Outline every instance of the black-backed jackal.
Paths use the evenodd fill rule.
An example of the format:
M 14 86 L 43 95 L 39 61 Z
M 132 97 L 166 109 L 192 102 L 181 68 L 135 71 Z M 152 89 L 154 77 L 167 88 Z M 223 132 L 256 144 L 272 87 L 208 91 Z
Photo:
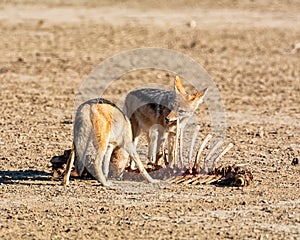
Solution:
M 137 145 L 138 137 L 143 130 L 147 133 L 148 141 L 148 157 L 153 164 L 157 164 L 157 154 L 161 146 L 163 149 L 163 155 L 164 153 L 164 147 L 167 137 L 168 139 L 168 164 L 173 168 L 177 159 L 178 143 L 180 147 L 180 159 L 182 162 L 182 147 L 183 141 L 182 137 L 184 127 L 195 111 L 202 102 L 207 89 L 193 94 L 188 94 L 182 85 L 180 78 L 176 76 L 174 87 L 174 91 L 169 91 L 158 89 L 141 89 L 132 91 L 126 96 L 124 108 L 124 112 L 130 119 L 132 127 L 134 143 Z
M 157 182 L 158 180 L 152 179 L 145 169 L 136 151 L 135 145 L 133 143 L 132 131 L 130 122 L 120 109 L 110 101 L 100 98 L 90 100 L 80 105 L 76 113 L 74 127 L 73 131 L 74 137 L 72 152 L 68 161 L 63 182 L 64 185 L 68 185 L 71 169 L 76 155 L 76 163 L 75 163 L 80 176 L 85 166 L 95 178 L 105 186 L 110 186 L 111 183 L 107 181 L 111 156 L 114 150 L 120 148 L 124 149 L 135 162 L 144 178 L 150 182 Z

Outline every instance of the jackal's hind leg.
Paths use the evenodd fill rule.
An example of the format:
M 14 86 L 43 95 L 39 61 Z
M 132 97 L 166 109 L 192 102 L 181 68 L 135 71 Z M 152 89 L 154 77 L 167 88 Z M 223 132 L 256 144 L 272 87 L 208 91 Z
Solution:
M 108 187 L 110 186 L 110 184 L 106 179 L 103 172 L 103 162 L 105 154 L 105 150 L 98 149 L 96 160 L 94 162 L 94 170 L 95 176 L 98 181 L 102 183 L 103 186 Z
M 150 163 L 154 165 L 158 165 L 159 155 L 162 144 L 164 141 L 164 134 L 165 130 L 163 129 L 161 125 L 157 124 L 155 125 L 153 125 L 149 131 L 149 137 L 148 156 L 150 160 Z
M 168 165 L 168 161 L 167 156 L 166 149 L 168 134 L 168 132 L 167 131 L 162 134 L 162 136 L 161 141 L 159 149 L 159 153 L 158 151 L 156 161 L 157 166 L 163 167 Z
M 109 167 L 112 153 L 114 149 L 114 146 L 111 144 L 109 144 L 106 151 L 104 158 L 103 167 L 103 172 L 106 179 L 108 178 L 109 171 Z
M 132 171 L 136 169 L 135 163 L 133 159 L 132 158 L 131 156 L 130 159 L 130 164 L 129 162 L 130 168 Z M 135 150 L 137 147 L 139 138 L 137 137 L 135 137 L 133 142 L 134 144 Z
M 133 141 L 135 149 L 137 148 L 139 137 L 141 133 L 141 129 L 139 123 L 139 122 L 135 114 L 133 114 L 130 119 Z M 131 156 L 130 158 L 130 168 L 132 171 L 136 169 L 135 163 Z M 149 141 L 148 142 L 149 144 Z
M 157 148 L 159 136 L 159 133 L 157 129 L 153 128 L 152 127 L 149 131 L 149 135 L 148 156 L 149 160 L 151 164 L 155 164 L 156 162 Z

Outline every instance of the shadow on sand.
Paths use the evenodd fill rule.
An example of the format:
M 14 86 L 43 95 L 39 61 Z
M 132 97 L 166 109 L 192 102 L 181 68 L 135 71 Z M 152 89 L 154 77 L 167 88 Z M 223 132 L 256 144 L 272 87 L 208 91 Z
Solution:
M 16 184 L 20 182 L 18 181 L 50 181 L 52 178 L 52 174 L 47 172 L 35 170 L 15 170 L 11 171 L 0 171 L 0 183 L 3 184 Z

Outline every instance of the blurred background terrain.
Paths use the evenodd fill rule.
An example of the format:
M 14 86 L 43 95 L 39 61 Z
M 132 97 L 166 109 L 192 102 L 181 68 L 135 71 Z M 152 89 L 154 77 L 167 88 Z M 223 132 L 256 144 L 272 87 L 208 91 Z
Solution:
M 70 238 L 93 239 L 102 237 L 121 238 L 133 238 L 137 236 L 147 239 L 202 238 L 254 238 L 297 239 L 300 234 L 300 200 L 299 165 L 291 165 L 292 160 L 300 157 L 300 49 L 292 51 L 294 44 L 300 42 L 300 1 L 257 1 L 253 0 L 219 1 L 173 0 L 163 3 L 151 0 L 139 1 L 49 1 L 6 1 L 0 0 L 0 98 L 1 102 L 0 109 L 0 191 L 0 239 L 43 239 Z M 49 159 L 53 156 L 62 154 L 63 150 L 72 147 L 72 115 L 75 94 L 86 77 L 101 61 L 123 51 L 140 47 L 159 47 L 172 49 L 190 56 L 203 66 L 212 77 L 221 93 L 227 116 L 227 142 L 233 142 L 236 146 L 222 159 L 222 164 L 246 163 L 253 173 L 255 182 L 252 186 L 242 189 L 211 186 L 180 186 L 164 185 L 159 188 L 145 183 L 131 182 L 115 182 L 115 191 L 106 190 L 93 180 L 72 180 L 70 187 L 64 188 L 56 181 L 51 180 Z M 130 90 L 149 83 L 162 83 L 172 86 L 174 75 L 162 71 L 140 70 L 126 74 L 106 91 L 105 96 L 115 102 L 124 97 Z M 210 130 L 210 121 L 206 106 L 202 105 L 197 113 L 202 125 L 201 138 Z

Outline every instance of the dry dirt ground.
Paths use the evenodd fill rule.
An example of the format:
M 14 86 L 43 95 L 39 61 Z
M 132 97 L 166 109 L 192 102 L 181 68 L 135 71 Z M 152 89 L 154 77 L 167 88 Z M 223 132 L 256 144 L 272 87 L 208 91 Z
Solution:
M 1 85 L 0 146 L 0 239 L 98 239 L 103 238 L 134 239 L 300 239 L 300 165 L 291 165 L 292 160 L 300 157 L 300 51 L 291 52 L 292 45 L 300 41 L 300 5 L 299 1 L 208 1 L 168 1 L 164 4 L 149 0 L 140 3 L 132 1 L 6 1 L 0 0 L 0 81 Z M 70 186 L 66 188 L 51 178 L 50 158 L 61 153 L 72 145 L 72 115 L 75 94 L 86 77 L 100 62 L 120 52 L 140 47 L 161 47 L 176 50 L 193 58 L 207 70 L 214 80 L 222 96 L 227 116 L 227 142 L 234 142 L 234 148 L 222 159 L 222 163 L 247 163 L 254 176 L 254 183 L 247 188 L 221 187 L 210 185 L 187 186 L 163 184 L 153 186 L 144 182 L 124 181 L 114 181 L 115 190 L 107 190 L 94 180 L 72 180 Z M 129 90 L 151 82 L 173 83 L 170 75 L 149 70 L 142 70 L 123 76 L 121 81 L 109 88 L 105 94 L 113 101 L 124 97 Z M 201 112 L 202 138 L 209 131 L 211 122 L 204 104 L 197 113 Z M 140 151 L 142 158 L 146 154 Z

